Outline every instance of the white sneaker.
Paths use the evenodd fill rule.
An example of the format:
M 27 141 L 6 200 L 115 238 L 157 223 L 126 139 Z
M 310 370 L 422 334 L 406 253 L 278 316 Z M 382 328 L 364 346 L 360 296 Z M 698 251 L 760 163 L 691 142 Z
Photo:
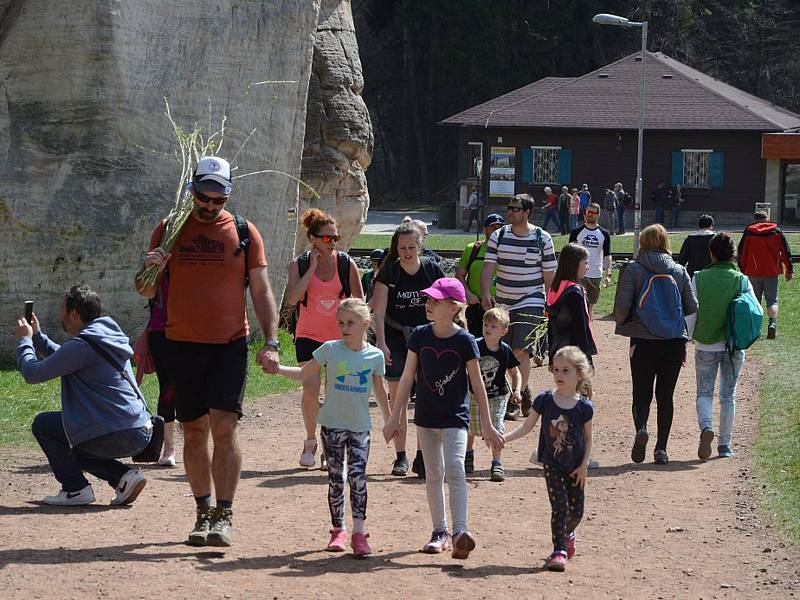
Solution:
M 300 466 L 309 468 L 315 466 L 315 454 L 317 450 L 317 443 L 316 439 L 308 439 L 304 441 L 303 451 L 301 454 L 299 462 Z
M 146 479 L 138 469 L 131 469 L 123 475 L 115 489 L 116 495 L 111 501 L 110 505 L 125 505 L 130 504 L 135 500 L 146 485 Z
M 539 449 L 534 449 L 529 459 L 529 462 L 535 465 L 539 466 L 543 466 L 543 462 L 539 459 L 538 450 Z
M 176 464 L 175 451 L 174 447 L 169 447 L 165 445 L 162 449 L 161 455 L 157 463 L 160 466 L 171 467 L 175 467 Z
M 57 495 L 45 496 L 42 501 L 45 504 L 59 506 L 76 506 L 89 505 L 95 501 L 93 490 L 91 485 L 87 485 L 81 490 L 73 492 L 68 492 L 62 489 Z

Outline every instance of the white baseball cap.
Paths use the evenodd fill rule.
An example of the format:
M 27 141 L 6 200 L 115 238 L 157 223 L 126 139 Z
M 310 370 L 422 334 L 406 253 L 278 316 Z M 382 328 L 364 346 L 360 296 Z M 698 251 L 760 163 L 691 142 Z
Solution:
M 207 189 L 205 191 L 211 191 L 210 187 L 217 187 L 213 185 L 215 183 L 222 187 L 225 194 L 229 194 L 231 190 L 231 186 L 230 165 L 227 160 L 214 156 L 207 156 L 200 159 L 196 166 L 193 178 L 196 185 L 206 182 L 212 186 L 205 185 L 199 186 Z

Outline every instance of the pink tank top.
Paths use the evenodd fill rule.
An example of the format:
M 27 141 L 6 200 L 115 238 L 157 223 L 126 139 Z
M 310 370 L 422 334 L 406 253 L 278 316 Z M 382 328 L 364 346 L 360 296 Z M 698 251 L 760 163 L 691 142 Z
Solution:
M 316 273 L 312 276 L 307 291 L 307 305 L 300 304 L 299 315 L 295 334 L 297 338 L 306 338 L 321 342 L 340 339 L 340 333 L 337 323 L 337 312 L 341 299 L 342 286 L 338 274 L 335 270 L 333 277 L 327 281 L 323 281 L 317 277 Z M 337 260 L 337 255 L 334 251 L 333 258 L 335 265 Z

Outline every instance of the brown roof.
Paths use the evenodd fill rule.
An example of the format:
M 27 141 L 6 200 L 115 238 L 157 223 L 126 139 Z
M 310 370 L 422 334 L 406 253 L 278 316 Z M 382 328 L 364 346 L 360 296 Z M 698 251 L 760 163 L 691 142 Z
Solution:
M 545 78 L 445 119 L 440 123 L 446 125 L 492 127 L 604 129 L 634 129 L 638 128 L 641 64 L 638 52 L 616 62 L 577 78 Z M 713 78 L 661 53 L 648 52 L 646 70 L 645 129 L 678 130 L 690 129 L 778 131 L 800 126 L 800 116 Z

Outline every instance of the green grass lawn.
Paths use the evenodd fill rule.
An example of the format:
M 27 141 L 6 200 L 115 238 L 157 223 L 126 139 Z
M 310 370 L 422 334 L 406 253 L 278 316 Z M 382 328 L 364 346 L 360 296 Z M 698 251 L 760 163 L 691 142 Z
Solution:
M 60 383 L 58 379 L 35 385 L 26 384 L 14 365 L 4 365 L 0 370 L 0 439 L 0 446 L 21 446 L 30 445 L 35 442 L 29 428 L 34 416 L 39 412 L 60 410 Z M 266 375 L 255 364 L 255 356 L 262 345 L 251 347 L 251 360 L 245 398 L 250 399 L 295 390 L 300 386 L 297 382 L 275 375 Z M 281 364 L 292 366 L 296 365 L 294 348 L 291 337 L 286 331 L 282 330 L 278 333 L 281 344 Z M 143 380 L 142 390 L 150 406 L 151 412 L 155 412 L 158 393 L 158 385 L 155 375 L 149 375 Z

